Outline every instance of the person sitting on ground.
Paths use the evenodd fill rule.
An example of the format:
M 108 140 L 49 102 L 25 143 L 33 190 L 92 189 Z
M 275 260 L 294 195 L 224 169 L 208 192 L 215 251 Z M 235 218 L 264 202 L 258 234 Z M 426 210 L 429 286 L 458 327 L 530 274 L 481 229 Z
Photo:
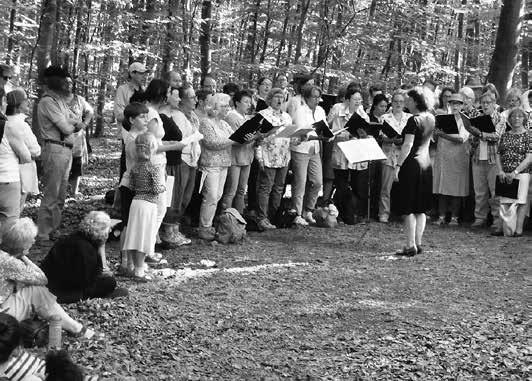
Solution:
M 45 376 L 45 362 L 42 360 L 20 349 L 21 335 L 19 324 L 16 318 L 8 314 L 0 312 L 0 379 L 4 380 L 33 381 L 41 381 Z
M 55 296 L 46 288 L 47 280 L 46 276 L 39 267 L 26 257 L 35 240 L 37 233 L 37 227 L 30 218 L 22 218 L 4 223 L 0 231 L 0 311 L 6 312 L 20 321 L 30 318 L 34 312 L 42 319 L 47 320 L 54 315 L 58 315 L 61 319 L 62 328 L 76 337 L 92 338 L 95 332 L 69 316 L 57 302 Z
M 52 293 L 56 295 L 59 303 L 73 303 L 85 299 L 124 296 L 128 294 L 126 289 L 116 287 L 117 283 L 114 276 L 102 273 L 105 266 L 105 245 L 111 226 L 111 219 L 105 212 L 97 211 L 92 211 L 85 216 L 79 225 L 78 231 L 57 241 L 46 256 L 41 264 L 41 268 L 48 279 L 48 287 Z

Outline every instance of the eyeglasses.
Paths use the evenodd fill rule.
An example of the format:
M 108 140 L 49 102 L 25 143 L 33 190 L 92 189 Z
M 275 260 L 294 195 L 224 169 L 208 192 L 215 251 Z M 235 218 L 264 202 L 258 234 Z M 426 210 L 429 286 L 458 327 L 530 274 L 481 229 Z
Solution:
M 13 77 L 9 76 L 2 76 L 2 78 L 6 81 L 11 79 Z
M 195 95 L 193 96 L 184 96 L 181 98 L 195 99 L 198 97 Z

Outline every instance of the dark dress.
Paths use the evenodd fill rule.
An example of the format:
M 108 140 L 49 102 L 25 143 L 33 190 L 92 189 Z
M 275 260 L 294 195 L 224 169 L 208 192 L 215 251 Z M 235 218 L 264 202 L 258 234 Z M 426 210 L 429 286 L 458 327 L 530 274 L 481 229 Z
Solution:
M 401 215 L 416 214 L 424 213 L 432 207 L 432 170 L 429 152 L 429 146 L 434 128 L 435 122 L 433 115 L 426 112 L 410 118 L 407 123 L 402 133 L 403 139 L 407 135 L 414 135 L 414 142 L 409 154 L 402 164 L 399 173 L 399 182 L 400 204 L 398 209 Z
M 57 241 L 42 262 L 41 267 L 48 279 L 48 288 L 56 296 L 59 303 L 73 303 L 83 299 L 105 297 L 113 293 L 117 284 L 114 277 L 102 274 L 102 264 L 101 257 L 98 252 L 98 245 L 90 240 L 80 232 L 76 232 Z

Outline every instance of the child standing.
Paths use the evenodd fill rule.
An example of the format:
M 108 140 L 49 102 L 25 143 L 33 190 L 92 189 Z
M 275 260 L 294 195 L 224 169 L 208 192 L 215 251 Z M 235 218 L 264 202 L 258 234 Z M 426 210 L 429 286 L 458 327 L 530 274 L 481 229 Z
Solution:
M 137 163 L 132 169 L 130 175 L 130 188 L 135 194 L 130 208 L 129 217 L 123 249 L 132 260 L 134 269 L 134 278 L 139 281 L 144 282 L 151 280 L 149 276 L 145 274 L 145 267 L 144 262 L 145 256 L 153 254 L 154 250 L 158 225 L 157 220 L 157 205 L 159 198 L 165 194 L 165 184 L 159 168 L 150 161 L 158 146 L 157 142 L 153 134 L 146 132 L 135 139 L 137 158 Z

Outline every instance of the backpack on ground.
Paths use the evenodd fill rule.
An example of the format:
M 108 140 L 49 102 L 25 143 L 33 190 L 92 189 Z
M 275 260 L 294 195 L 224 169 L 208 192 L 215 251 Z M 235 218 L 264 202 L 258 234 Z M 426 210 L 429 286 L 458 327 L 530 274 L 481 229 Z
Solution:
M 241 242 L 246 236 L 246 221 L 235 208 L 227 208 L 219 215 L 216 230 L 215 239 L 219 242 L 224 244 Z
M 290 203 L 291 205 L 291 200 L 287 198 L 283 198 L 281 202 L 280 206 L 276 212 L 272 222 L 277 228 L 289 228 L 294 227 L 294 221 L 297 216 L 297 212 L 291 208 Z

